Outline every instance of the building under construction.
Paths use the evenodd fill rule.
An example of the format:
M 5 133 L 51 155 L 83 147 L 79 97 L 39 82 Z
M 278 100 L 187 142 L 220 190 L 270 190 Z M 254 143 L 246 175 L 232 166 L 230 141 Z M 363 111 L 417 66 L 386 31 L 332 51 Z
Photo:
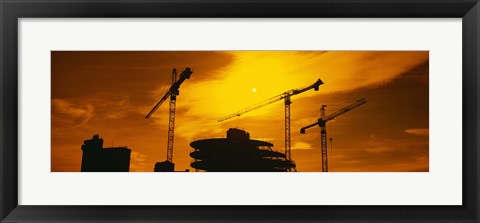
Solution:
M 191 168 L 212 172 L 283 172 L 292 170 L 296 167 L 293 161 L 287 159 L 285 154 L 272 150 L 273 144 L 263 141 L 251 139 L 248 132 L 239 129 L 231 128 L 227 131 L 226 138 L 213 138 L 194 141 L 189 145 L 195 150 L 189 155 L 196 160 L 190 164 Z

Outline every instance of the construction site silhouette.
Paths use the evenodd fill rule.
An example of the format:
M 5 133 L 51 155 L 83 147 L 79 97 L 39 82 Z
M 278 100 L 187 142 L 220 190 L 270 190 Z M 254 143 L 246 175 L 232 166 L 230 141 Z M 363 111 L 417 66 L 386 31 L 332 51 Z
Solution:
M 286 91 L 278 95 L 229 115 L 222 117 L 217 122 L 221 122 L 233 118 L 274 103 L 283 100 L 285 107 L 285 153 L 272 150 L 273 144 L 265 141 L 250 139 L 250 134 L 242 129 L 230 128 L 226 133 L 226 138 L 212 138 L 193 141 L 189 145 L 195 150 L 189 154 L 195 160 L 189 165 L 197 171 L 218 172 L 288 172 L 297 171 L 295 162 L 291 159 L 291 116 L 290 111 L 291 97 L 312 90 L 317 91 L 324 83 L 320 78 L 313 83 L 307 86 Z M 103 139 L 95 134 L 92 139 L 84 141 L 82 146 L 83 154 L 81 172 L 129 172 L 131 149 L 125 147 L 103 148 Z M 175 165 L 173 161 L 174 135 L 176 103 L 180 87 L 185 80 L 190 79 L 192 72 L 191 68 L 187 67 L 178 77 L 176 68 L 172 69 L 171 84 L 168 90 L 144 118 L 149 119 L 166 100 L 170 98 L 169 108 L 167 152 L 166 161 L 156 162 L 153 171 L 158 172 L 175 172 Z M 326 116 L 325 111 L 326 104 L 321 106 L 321 117 L 314 123 L 301 128 L 300 132 L 304 134 L 306 129 L 316 126 L 321 127 L 321 140 L 322 172 L 328 172 L 327 141 L 326 122 L 355 108 L 366 103 L 366 99 L 360 99 L 352 104 Z M 187 168 L 184 172 L 190 172 Z
M 399 171 L 428 172 L 430 163 L 429 124 L 429 51 L 312 51 L 228 50 L 224 51 L 52 51 L 50 108 L 51 140 L 50 168 L 52 172 L 159 172 L 156 177 L 171 176 L 170 172 L 393 172 Z

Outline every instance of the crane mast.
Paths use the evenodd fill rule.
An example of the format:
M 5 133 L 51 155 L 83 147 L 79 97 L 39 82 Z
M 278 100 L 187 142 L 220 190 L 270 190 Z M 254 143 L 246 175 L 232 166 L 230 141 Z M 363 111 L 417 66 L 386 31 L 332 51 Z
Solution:
M 304 127 L 300 129 L 300 133 L 305 134 L 305 130 L 307 129 L 318 125 L 320 127 L 321 139 L 321 143 L 322 165 L 322 172 L 328 172 L 327 142 L 327 138 L 326 123 L 331 120 L 345 113 L 366 103 L 366 99 L 361 99 L 331 114 L 327 116 L 326 115 L 325 109 L 326 105 L 322 105 L 321 110 L 320 118 L 314 123 Z
M 168 139 L 167 150 L 167 157 L 166 161 L 173 162 L 173 153 L 174 135 L 175 119 L 176 101 L 176 97 L 179 93 L 178 88 L 176 91 L 171 93 L 170 96 L 169 117 Z M 175 68 L 172 72 L 172 85 L 177 81 L 176 78 L 176 72 Z
M 173 151 L 174 137 L 175 117 L 176 101 L 176 97 L 172 96 L 170 101 L 169 118 L 168 138 L 167 153 L 167 161 L 172 162 L 173 160 Z
M 319 123 L 321 135 L 321 143 L 322 163 L 322 172 L 328 172 L 328 166 L 327 147 L 327 142 L 326 137 L 327 139 L 326 130 L 326 122 L 324 121 Z M 321 119 L 324 120 L 325 120 L 325 109 L 326 105 L 322 105 L 321 112 Z
M 291 158 L 291 150 L 290 129 L 290 105 L 291 103 L 290 96 L 286 96 L 284 100 L 285 108 L 285 154 L 287 159 L 290 160 Z
M 290 128 L 290 114 L 291 96 L 293 96 L 307 91 L 313 89 L 318 92 L 319 86 L 323 84 L 322 80 L 318 79 L 316 82 L 309 86 L 303 88 L 295 89 L 290 90 L 283 93 L 261 102 L 241 110 L 229 115 L 223 117 L 218 120 L 220 122 L 236 117 L 241 116 L 241 115 L 281 100 L 284 100 L 285 110 L 285 154 L 287 159 L 291 160 L 291 154 L 290 149 L 291 151 Z
M 146 119 L 150 118 L 165 100 L 170 96 L 169 117 L 168 134 L 167 153 L 167 157 L 166 161 L 173 164 L 173 150 L 174 136 L 175 118 L 176 102 L 176 98 L 179 94 L 179 90 L 180 86 L 185 80 L 190 78 L 191 74 L 193 73 L 188 66 L 180 75 L 177 81 L 177 74 L 176 69 L 173 69 L 172 74 L 172 84 L 167 92 L 146 116 Z

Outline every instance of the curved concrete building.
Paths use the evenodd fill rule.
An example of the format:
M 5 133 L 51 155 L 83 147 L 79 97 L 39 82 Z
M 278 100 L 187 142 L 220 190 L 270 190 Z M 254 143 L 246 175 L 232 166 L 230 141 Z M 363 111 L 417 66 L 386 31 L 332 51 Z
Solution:
M 263 141 L 250 139 L 248 132 L 238 129 L 232 128 L 227 131 L 227 138 L 213 138 L 194 141 L 189 145 L 195 150 L 189 155 L 196 160 L 190 164 L 191 168 L 212 172 L 276 172 L 287 171 L 295 168 L 294 162 L 287 160 L 285 154 L 272 150 L 273 144 Z

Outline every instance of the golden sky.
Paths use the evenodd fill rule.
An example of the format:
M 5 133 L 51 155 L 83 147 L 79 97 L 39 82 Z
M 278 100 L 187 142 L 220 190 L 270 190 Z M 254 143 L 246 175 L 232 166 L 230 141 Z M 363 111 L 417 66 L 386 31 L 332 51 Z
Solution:
M 324 83 L 317 92 L 312 90 L 292 97 L 291 120 L 292 159 L 296 162 L 298 171 L 321 171 L 320 134 L 318 126 L 308 129 L 306 134 L 299 134 L 300 128 L 319 119 L 320 107 L 327 104 L 327 115 L 361 98 L 367 98 L 367 103 L 327 123 L 327 138 L 333 137 L 333 153 L 329 147 L 329 171 L 372 171 L 376 172 L 395 171 L 429 171 L 428 99 L 429 85 L 429 55 L 427 51 L 224 51 L 115 52 L 75 51 L 69 52 L 53 51 L 52 56 L 52 171 L 80 172 L 83 140 L 91 138 L 93 134 L 99 134 L 104 140 L 104 147 L 117 146 L 127 146 L 132 149 L 130 171 L 152 172 L 155 163 L 166 159 L 168 120 L 168 99 L 149 120 L 144 117 L 164 94 L 165 87 L 169 84 L 172 69 L 177 67 L 178 73 L 190 66 L 194 74 L 181 85 L 177 103 L 173 160 L 176 170 L 192 169 L 189 165 L 192 160 L 188 154 L 193 150 L 188 144 L 194 140 L 209 137 L 224 137 L 228 128 L 236 127 L 248 131 L 252 137 L 265 140 L 274 144 L 273 150 L 284 152 L 284 103 L 280 101 L 229 120 L 216 122 L 221 117 L 292 89 L 310 86 L 320 77 Z

